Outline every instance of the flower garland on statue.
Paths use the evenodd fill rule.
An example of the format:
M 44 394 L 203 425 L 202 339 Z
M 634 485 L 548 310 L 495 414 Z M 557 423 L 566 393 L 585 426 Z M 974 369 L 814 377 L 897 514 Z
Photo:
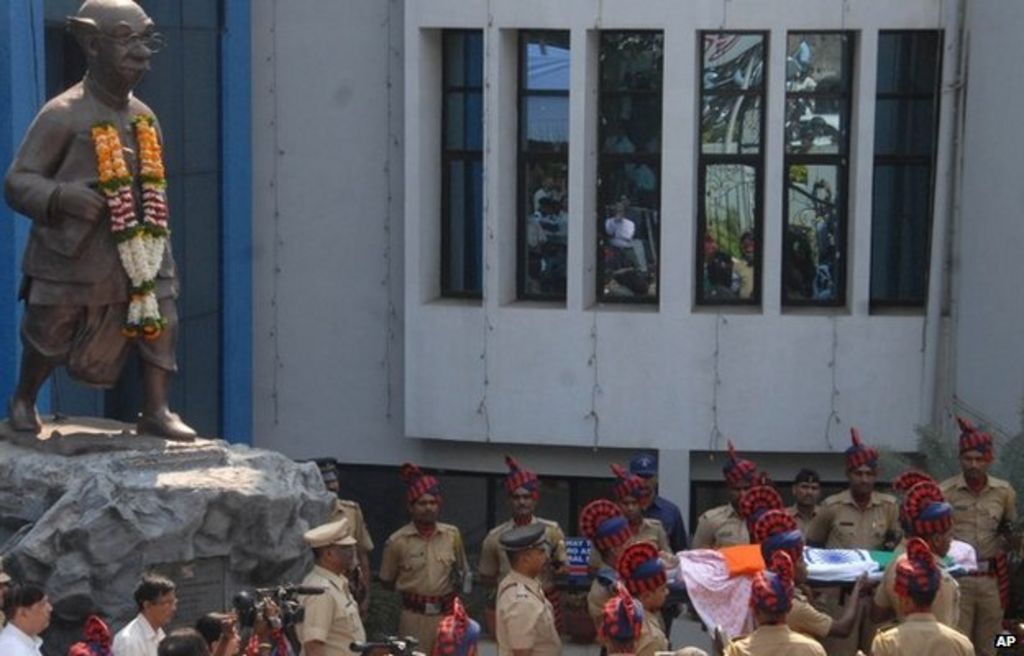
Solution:
M 122 332 L 129 338 L 140 336 L 150 341 L 159 337 L 166 323 L 160 313 L 155 291 L 157 274 L 161 265 L 169 235 L 165 169 L 154 116 L 140 114 L 132 120 L 139 149 L 142 196 L 142 221 L 138 221 L 132 188 L 133 180 L 125 161 L 124 151 L 117 128 L 110 122 L 96 123 L 91 130 L 97 161 L 100 188 L 107 201 L 111 217 L 111 231 L 117 244 L 120 260 L 131 283 L 130 302 Z

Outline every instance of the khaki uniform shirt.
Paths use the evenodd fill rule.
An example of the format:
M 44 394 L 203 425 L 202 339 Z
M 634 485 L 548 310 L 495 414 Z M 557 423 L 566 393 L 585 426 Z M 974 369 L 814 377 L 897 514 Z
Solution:
M 627 545 L 644 542 L 648 542 L 655 545 L 659 551 L 670 551 L 670 548 L 667 535 L 662 524 L 659 520 L 644 518 L 639 528 L 628 541 Z M 588 568 L 593 571 L 606 567 L 615 568 L 616 563 L 606 564 L 598 549 L 592 548 L 589 555 Z
M 960 599 L 960 593 L 959 584 L 943 569 L 941 573 L 940 586 L 932 607 L 933 615 L 942 623 L 951 627 L 956 627 L 959 621 Z M 885 571 L 880 585 L 876 588 L 873 601 L 879 607 L 895 611 L 898 620 L 903 620 L 897 595 L 895 591 L 896 567 L 899 562 L 906 559 L 905 555 L 900 555 L 888 564 Z M 905 542 L 897 547 L 897 552 L 905 551 Z
M 746 524 L 731 504 L 726 504 L 708 510 L 699 517 L 697 525 L 691 545 L 691 549 L 713 549 L 728 546 L 750 544 L 750 538 Z
M 491 530 L 483 541 L 478 569 L 480 576 L 492 579 L 496 581 L 501 579 L 511 571 L 509 560 L 506 551 L 500 547 L 499 537 L 506 531 L 516 526 L 514 521 L 510 519 Z M 556 522 L 536 517 L 532 517 L 530 524 L 542 523 L 546 525 L 546 538 L 552 549 L 549 561 L 563 564 L 567 563 L 567 557 L 564 533 Z M 548 589 L 553 586 L 551 568 L 545 568 L 540 579 L 544 588 Z
M 819 508 L 819 512 L 807 528 L 805 535 L 808 542 L 814 544 L 824 544 L 826 548 L 859 549 L 878 550 L 884 545 L 886 533 L 891 531 L 899 534 L 898 506 L 895 497 L 873 491 L 867 508 L 861 509 L 854 501 L 851 492 L 847 490 L 826 498 Z
M 975 650 L 968 638 L 954 629 L 937 621 L 934 615 L 926 613 L 908 615 L 902 624 L 878 633 L 874 638 L 871 649 L 872 656 L 900 656 L 904 655 L 925 656 L 974 656 Z
M 461 536 L 457 527 L 439 522 L 430 538 L 423 538 L 411 522 L 393 533 L 385 543 L 379 575 L 382 581 L 393 584 L 397 591 L 429 596 L 443 596 L 456 591 L 455 583 L 458 569 L 465 568 L 467 561 Z
M 787 617 L 787 624 L 793 631 L 819 639 L 825 638 L 831 630 L 833 622 L 833 618 L 814 607 L 801 590 L 795 589 L 791 610 Z
M 608 600 L 613 596 L 614 590 L 603 583 L 596 577 L 592 582 L 586 597 L 588 612 L 596 627 L 603 617 L 603 609 Z
M 553 607 L 545 596 L 539 580 L 527 577 L 513 570 L 499 583 L 496 604 L 496 637 L 499 656 L 510 656 L 514 650 L 532 650 L 533 656 L 559 656 L 563 647 L 556 628 Z
M 962 474 L 944 481 L 941 485 L 942 493 L 953 508 L 954 537 L 975 547 L 979 561 L 989 559 L 1006 550 L 1007 546 L 1006 542 L 997 532 L 999 524 L 1004 520 L 1013 522 L 1017 520 L 1016 492 L 1006 481 L 989 477 L 986 485 L 977 495 L 969 489 Z
M 817 515 L 820 507 L 815 505 L 812 515 L 809 519 L 800 514 L 796 505 L 791 505 L 784 510 L 796 521 L 798 529 L 805 534 L 810 523 Z
M 818 642 L 813 639 L 793 631 L 787 625 L 766 625 L 758 628 L 750 635 L 733 641 L 725 647 L 724 656 L 826 656 L 825 650 Z
M 645 609 L 640 638 L 635 645 L 635 656 L 654 656 L 655 652 L 664 651 L 668 649 L 668 642 L 661 624 L 655 618 L 660 616 L 660 613 L 649 611 Z
M 372 552 L 374 545 L 366 524 L 360 505 L 354 501 L 337 499 L 329 521 L 333 522 L 338 521 L 342 518 L 346 519 L 352 531 L 352 535 L 357 541 L 356 547 L 364 553 Z
M 358 605 L 350 593 L 348 581 L 317 565 L 303 580 L 302 586 L 320 586 L 326 589 L 325 594 L 304 596 L 302 602 L 304 609 L 304 618 L 302 623 L 297 625 L 297 632 L 302 645 L 314 641 L 324 642 L 326 656 L 348 656 L 354 653 L 349 648 L 352 642 L 366 640 L 364 628 L 360 618 Z

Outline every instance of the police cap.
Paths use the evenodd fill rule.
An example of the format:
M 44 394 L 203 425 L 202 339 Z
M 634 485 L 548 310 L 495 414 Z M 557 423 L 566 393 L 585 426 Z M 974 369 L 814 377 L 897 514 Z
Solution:
M 511 528 L 500 534 L 499 541 L 502 548 L 507 551 L 520 551 L 537 548 L 544 548 L 546 541 L 546 526 L 540 522 Z
M 303 536 L 304 540 L 312 549 L 334 545 L 346 546 L 355 545 L 357 542 L 353 535 L 346 517 L 339 520 L 322 525 L 309 530 Z
M 658 474 L 658 465 L 656 456 L 646 452 L 642 452 L 634 455 L 629 462 L 629 472 L 644 478 L 649 478 Z

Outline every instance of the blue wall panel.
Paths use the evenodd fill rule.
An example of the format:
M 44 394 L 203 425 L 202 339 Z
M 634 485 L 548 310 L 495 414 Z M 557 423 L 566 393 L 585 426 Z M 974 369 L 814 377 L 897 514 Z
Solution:
M 221 45 L 222 143 L 222 237 L 221 241 L 222 291 L 222 419 L 223 437 L 232 442 L 252 443 L 252 258 L 251 103 L 251 9 L 248 0 L 224 0 L 224 33 Z
M 43 0 L 20 0 L 0 3 L 0 171 L 5 173 L 24 134 L 43 101 L 44 87 Z M 15 297 L 20 279 L 20 261 L 30 226 L 27 220 L 17 215 L 4 203 L 0 203 L 0 398 L 5 399 L 0 415 L 6 415 L 6 400 L 14 388 L 20 356 L 18 329 L 22 308 Z M 48 410 L 48 390 L 44 390 L 39 397 L 40 411 Z

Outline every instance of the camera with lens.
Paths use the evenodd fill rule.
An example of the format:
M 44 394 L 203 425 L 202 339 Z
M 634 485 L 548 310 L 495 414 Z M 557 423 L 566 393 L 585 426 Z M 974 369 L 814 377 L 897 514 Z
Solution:
M 411 636 L 400 637 L 396 636 L 385 636 L 381 640 L 373 642 L 353 642 L 350 646 L 351 651 L 362 656 L 423 656 L 422 652 L 415 650 L 419 642 Z
M 233 599 L 233 606 L 237 614 L 239 627 L 252 629 L 258 617 L 262 617 L 273 625 L 273 617 L 267 612 L 272 603 L 278 610 L 276 617 L 282 627 L 286 629 L 302 622 L 304 609 L 297 597 L 301 595 L 315 595 L 325 593 L 325 588 L 317 586 L 304 586 L 288 584 L 279 586 L 266 588 L 256 588 L 250 591 L 244 590 L 237 593 Z

